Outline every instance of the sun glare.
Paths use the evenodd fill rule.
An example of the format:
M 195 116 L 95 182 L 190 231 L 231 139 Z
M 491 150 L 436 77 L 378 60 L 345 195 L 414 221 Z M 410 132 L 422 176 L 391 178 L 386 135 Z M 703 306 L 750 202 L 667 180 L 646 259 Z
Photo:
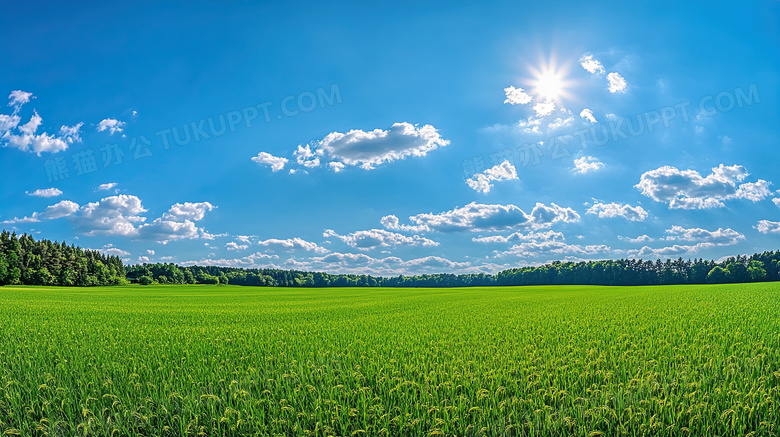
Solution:
M 570 93 L 570 87 L 574 84 L 571 80 L 567 78 L 568 68 L 568 64 L 558 65 L 554 56 L 546 61 L 540 62 L 537 67 L 530 67 L 531 76 L 526 82 L 530 87 L 530 92 L 541 101 L 554 101 L 559 103 L 563 100 L 567 100 L 573 97 Z
M 559 75 L 553 72 L 545 72 L 537 78 L 536 85 L 536 90 L 538 95 L 541 96 L 547 100 L 555 100 L 560 97 L 562 90 L 563 83 Z

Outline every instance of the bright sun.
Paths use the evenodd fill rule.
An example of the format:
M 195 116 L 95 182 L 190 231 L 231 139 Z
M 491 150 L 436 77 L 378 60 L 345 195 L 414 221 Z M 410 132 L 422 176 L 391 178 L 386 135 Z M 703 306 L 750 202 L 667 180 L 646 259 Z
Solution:
M 548 71 L 539 75 L 536 81 L 535 87 L 538 95 L 543 97 L 547 100 L 555 100 L 559 98 L 562 92 L 563 84 L 561 78 L 554 72 Z
M 575 82 L 567 77 L 570 65 L 567 63 L 559 64 L 553 55 L 546 60 L 540 60 L 536 67 L 532 66 L 529 69 L 530 76 L 525 82 L 530 88 L 530 93 L 534 96 L 541 102 L 548 101 L 560 102 L 573 98 L 570 91 Z

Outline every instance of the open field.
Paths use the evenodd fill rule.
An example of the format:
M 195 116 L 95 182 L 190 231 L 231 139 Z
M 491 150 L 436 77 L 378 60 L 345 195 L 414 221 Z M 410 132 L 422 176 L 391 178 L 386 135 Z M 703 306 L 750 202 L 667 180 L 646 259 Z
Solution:
M 444 289 L 295 289 L 222 286 L 142 286 L 83 288 L 0 287 L 0 432 L 9 435 L 363 435 L 746 435 L 778 435 L 780 424 L 780 283 L 707 286 L 621 287 L 582 286 Z

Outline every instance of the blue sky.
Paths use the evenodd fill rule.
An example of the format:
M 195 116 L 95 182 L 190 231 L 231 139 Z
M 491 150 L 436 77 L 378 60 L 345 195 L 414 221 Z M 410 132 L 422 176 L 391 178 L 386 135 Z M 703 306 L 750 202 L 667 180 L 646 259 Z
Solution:
M 453 4 L 449 2 L 401 3 L 342 2 L 337 5 L 269 2 L 89 3 L 5 3 L 0 18 L 0 95 L 9 97 L 0 110 L 1 227 L 119 255 L 128 263 L 167 262 L 395 275 L 440 272 L 488 272 L 557 260 L 710 258 L 780 249 L 778 67 L 780 56 L 780 6 L 777 2 L 723 3 L 620 2 L 597 7 L 578 2 Z

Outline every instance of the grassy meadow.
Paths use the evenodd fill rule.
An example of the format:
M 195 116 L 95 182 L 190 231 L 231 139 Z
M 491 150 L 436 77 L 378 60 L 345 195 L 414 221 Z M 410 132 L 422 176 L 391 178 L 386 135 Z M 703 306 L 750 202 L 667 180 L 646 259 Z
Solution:
M 780 433 L 780 282 L 708 286 L 614 287 L 574 286 L 437 289 L 343 288 L 309 289 L 220 286 L 135 286 L 86 288 L 0 287 L 0 434 L 30 436 L 234 436 L 257 435 L 300 436 L 477 436 L 570 435 L 574 436 L 737 435 L 772 436 Z

